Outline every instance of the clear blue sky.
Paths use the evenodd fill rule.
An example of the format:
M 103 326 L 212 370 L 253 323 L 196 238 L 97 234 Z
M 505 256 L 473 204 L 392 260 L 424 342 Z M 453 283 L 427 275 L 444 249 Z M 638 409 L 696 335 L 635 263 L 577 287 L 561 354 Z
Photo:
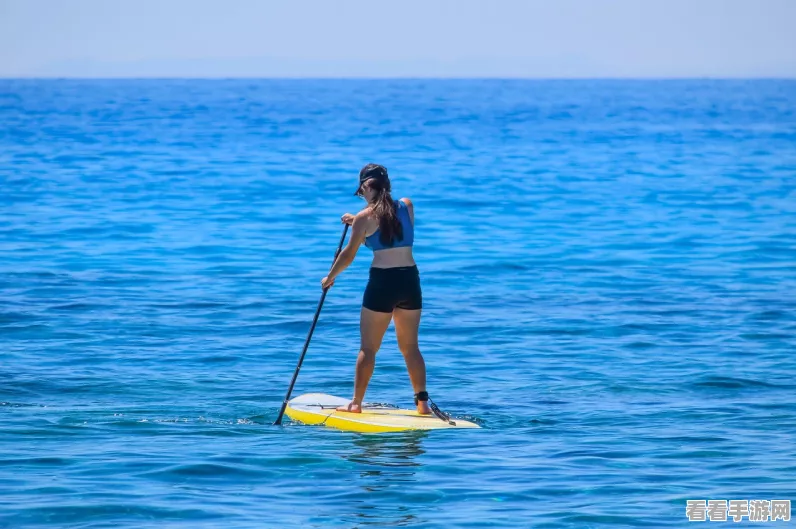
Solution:
M 60 76 L 90 77 L 481 77 L 796 77 L 796 0 L 0 0 L 0 77 Z

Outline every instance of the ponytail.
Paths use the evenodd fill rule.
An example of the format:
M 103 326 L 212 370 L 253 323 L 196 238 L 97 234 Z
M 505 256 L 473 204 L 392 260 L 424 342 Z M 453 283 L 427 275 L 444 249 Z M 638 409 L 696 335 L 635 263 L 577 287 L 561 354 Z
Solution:
M 377 192 L 376 196 L 371 204 L 372 210 L 378 219 L 379 223 L 379 238 L 382 245 L 388 247 L 392 246 L 395 240 L 403 241 L 403 228 L 397 214 L 397 206 L 390 193 L 390 186 L 389 181 L 384 181 L 373 179 L 368 182 L 370 188 Z

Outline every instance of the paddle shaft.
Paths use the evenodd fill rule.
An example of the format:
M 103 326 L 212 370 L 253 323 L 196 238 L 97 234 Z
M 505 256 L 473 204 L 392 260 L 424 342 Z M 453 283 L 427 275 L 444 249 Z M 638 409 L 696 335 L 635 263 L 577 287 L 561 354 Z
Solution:
M 304 344 L 303 350 L 301 354 L 285 397 L 274 425 L 281 425 L 282 419 L 287 405 L 291 395 L 301 367 L 306 354 L 324 302 L 325 298 L 330 287 L 323 288 L 323 290 L 310 328 Z M 333 266 L 342 249 L 349 225 L 345 224 L 333 261 Z

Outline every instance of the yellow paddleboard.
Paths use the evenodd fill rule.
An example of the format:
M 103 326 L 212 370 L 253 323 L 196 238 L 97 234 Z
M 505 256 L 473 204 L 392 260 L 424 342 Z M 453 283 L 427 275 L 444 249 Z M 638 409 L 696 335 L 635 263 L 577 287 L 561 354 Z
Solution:
M 367 433 L 395 432 L 399 431 L 462 428 L 480 428 L 477 424 L 456 418 L 450 419 L 456 424 L 451 424 L 433 415 L 421 415 L 415 410 L 401 409 L 365 404 L 360 414 L 335 410 L 339 406 L 346 406 L 350 400 L 321 393 L 312 393 L 296 397 L 289 401 L 285 413 L 292 419 L 310 425 L 322 425 L 343 430 Z

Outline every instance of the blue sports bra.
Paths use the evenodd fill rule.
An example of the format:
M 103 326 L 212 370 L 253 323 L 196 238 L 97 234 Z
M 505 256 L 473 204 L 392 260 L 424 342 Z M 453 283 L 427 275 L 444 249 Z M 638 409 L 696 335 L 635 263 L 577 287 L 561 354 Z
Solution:
M 380 230 L 378 229 L 371 235 L 365 238 L 364 245 L 375 252 L 383 249 L 403 247 L 412 247 L 414 238 L 413 226 L 408 207 L 401 200 L 395 201 L 396 207 L 396 214 L 402 226 L 403 236 L 402 240 L 393 239 L 393 245 L 387 246 L 383 245 L 380 240 Z

